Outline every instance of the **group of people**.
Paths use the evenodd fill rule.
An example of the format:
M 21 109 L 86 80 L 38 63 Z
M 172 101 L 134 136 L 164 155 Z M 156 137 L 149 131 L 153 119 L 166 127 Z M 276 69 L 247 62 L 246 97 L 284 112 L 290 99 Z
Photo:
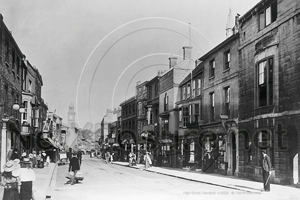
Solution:
M 150 152 L 146 152 L 144 155 L 143 160 L 145 161 L 145 165 L 147 169 L 148 168 L 152 166 L 152 159 L 153 161 L 152 154 Z M 137 161 L 136 160 L 136 154 L 134 152 L 130 152 L 129 155 L 129 166 L 133 166 L 136 165 Z
M 29 200 L 34 199 L 33 188 L 33 182 L 35 181 L 36 177 L 35 173 L 32 168 L 33 164 L 30 158 L 23 155 L 19 160 L 16 150 L 10 156 L 8 160 L 3 167 L 3 171 L 1 181 L 1 186 L 4 186 L 3 200 Z
M 105 154 L 105 159 L 106 163 L 112 163 L 113 161 L 113 159 L 114 153 L 111 153 L 107 151 Z
M 19 159 L 22 166 L 22 162 L 25 158 L 29 158 L 29 159 L 31 162 L 32 168 L 43 168 L 44 166 L 48 166 L 50 163 L 50 157 L 48 156 L 47 155 L 44 150 L 43 150 L 37 154 L 36 153 L 34 150 L 33 152 L 28 154 L 25 152 L 23 152 L 19 158 L 18 153 L 18 149 L 12 149 L 8 154 L 8 158 L 10 158 L 10 160 Z

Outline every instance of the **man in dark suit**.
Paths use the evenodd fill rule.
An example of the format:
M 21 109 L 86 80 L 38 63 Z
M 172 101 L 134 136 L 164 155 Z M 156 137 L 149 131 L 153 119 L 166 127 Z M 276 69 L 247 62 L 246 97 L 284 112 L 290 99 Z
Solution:
M 80 166 L 79 161 L 77 157 L 77 153 L 75 152 L 73 152 L 72 157 L 70 160 L 69 167 L 69 171 L 68 169 L 69 173 L 71 170 L 73 173 L 73 175 L 71 177 L 71 185 L 73 185 L 75 181 L 75 177 L 78 170 L 80 170 Z
M 269 192 L 270 190 L 270 184 L 271 168 L 271 164 L 270 157 L 266 154 L 266 150 L 262 150 L 262 157 L 263 155 L 262 164 L 262 173 L 263 177 L 264 191 L 265 191 Z
M 78 150 L 77 155 L 77 157 L 79 161 L 79 162 L 81 166 L 82 160 L 82 151 L 80 150 Z

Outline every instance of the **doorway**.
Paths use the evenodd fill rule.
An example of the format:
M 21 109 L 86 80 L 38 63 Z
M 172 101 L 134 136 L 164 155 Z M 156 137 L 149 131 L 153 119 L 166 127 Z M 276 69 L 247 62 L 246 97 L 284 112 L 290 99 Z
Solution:
M 232 142 L 231 140 L 232 146 L 232 175 L 234 175 L 236 168 L 236 138 L 234 132 L 231 132 Z

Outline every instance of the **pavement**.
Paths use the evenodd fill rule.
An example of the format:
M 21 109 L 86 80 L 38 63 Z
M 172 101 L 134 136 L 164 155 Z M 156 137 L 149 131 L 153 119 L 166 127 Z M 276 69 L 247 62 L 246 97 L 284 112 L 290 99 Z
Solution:
M 208 184 L 238 190 L 242 192 L 257 193 L 267 193 L 263 191 L 263 186 L 262 182 L 253 181 L 239 178 L 232 176 L 228 176 L 216 174 L 206 174 L 199 171 L 188 169 L 171 168 L 163 167 L 157 167 L 153 166 L 146 169 L 144 164 L 138 164 L 135 166 L 129 166 L 127 162 L 120 162 L 116 161 L 111 164 L 121 165 L 127 167 L 135 168 L 138 170 L 144 170 L 150 173 L 156 173 L 168 176 L 179 178 L 196 182 Z M 35 200 L 43 200 L 51 198 L 51 188 L 53 189 L 52 183 L 55 181 L 56 177 L 57 167 L 57 163 L 50 163 L 49 166 L 45 166 L 44 168 L 34 168 L 36 175 L 36 180 L 33 186 L 33 191 L 35 196 Z M 282 195 L 283 193 L 295 196 L 295 199 L 300 199 L 300 189 L 292 186 L 287 186 L 275 184 L 271 184 L 271 191 L 272 195 Z M 0 197 L 4 196 L 3 195 L 3 187 L 0 187 Z
M 222 187 L 239 190 L 242 192 L 253 193 L 269 193 L 275 195 L 281 196 L 284 194 L 294 195 L 295 199 L 300 199 L 300 189 L 292 186 L 287 186 L 275 184 L 271 184 L 271 192 L 263 192 L 263 183 L 261 182 L 253 181 L 232 176 L 228 176 L 217 174 L 211 174 L 213 173 L 207 174 L 203 173 L 197 170 L 172 168 L 162 167 L 157 167 L 153 166 L 146 169 L 144 164 L 138 164 L 135 166 L 129 166 L 127 162 L 112 162 L 115 164 L 135 168 L 140 170 L 144 170 L 148 172 L 161 174 L 169 176 L 183 179 L 203 183 Z
M 33 189 L 35 200 L 45 200 L 47 196 L 48 189 L 51 182 L 51 180 L 54 174 L 55 169 L 57 165 L 56 163 L 50 163 L 49 165 L 44 167 L 45 168 L 34 168 L 33 170 L 35 171 L 36 177 L 36 181 L 34 181 L 33 185 Z M 0 198 L 2 198 L 4 189 L 3 187 L 0 187 Z
M 44 168 L 34 168 L 34 169 L 36 176 L 36 180 L 33 185 L 33 191 L 35 196 L 35 200 L 44 200 L 47 198 L 51 181 L 54 175 L 54 172 L 57 166 L 57 164 L 55 163 L 50 163 L 49 166 L 45 166 Z

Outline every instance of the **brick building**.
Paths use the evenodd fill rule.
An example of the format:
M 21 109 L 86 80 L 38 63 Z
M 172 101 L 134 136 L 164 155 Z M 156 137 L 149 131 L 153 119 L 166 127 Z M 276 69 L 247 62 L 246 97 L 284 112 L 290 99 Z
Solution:
M 298 156 L 300 149 L 300 122 L 300 97 L 299 93 L 300 77 L 300 5 L 300 1 L 264 0 L 257 4 L 239 19 L 240 44 L 239 51 L 240 64 L 239 81 L 240 90 L 239 95 L 239 126 L 240 134 L 239 141 L 239 176 L 258 180 L 262 180 L 262 174 L 260 162 L 261 158 L 261 149 L 266 149 L 274 168 L 275 174 L 272 182 L 283 184 L 295 184 L 299 183 L 299 160 Z
M 118 136 L 117 137 L 117 141 L 119 141 L 121 152 L 121 160 L 124 161 L 128 161 L 128 155 L 132 150 L 135 154 L 137 150 L 136 145 L 138 140 L 137 129 L 137 105 L 136 96 L 133 96 L 120 104 L 122 114 L 121 115 L 121 130 Z
M 18 110 L 14 110 L 13 106 L 16 101 L 19 105 L 21 103 L 22 95 L 22 61 L 23 54 L 18 46 L 11 33 L 3 21 L 3 17 L 0 13 L 0 109 L 1 123 L 0 127 L 2 131 L 1 138 L 1 161 L 0 166 L 3 166 L 6 159 L 6 155 L 9 150 L 13 148 L 21 149 L 20 132 L 20 114 Z

